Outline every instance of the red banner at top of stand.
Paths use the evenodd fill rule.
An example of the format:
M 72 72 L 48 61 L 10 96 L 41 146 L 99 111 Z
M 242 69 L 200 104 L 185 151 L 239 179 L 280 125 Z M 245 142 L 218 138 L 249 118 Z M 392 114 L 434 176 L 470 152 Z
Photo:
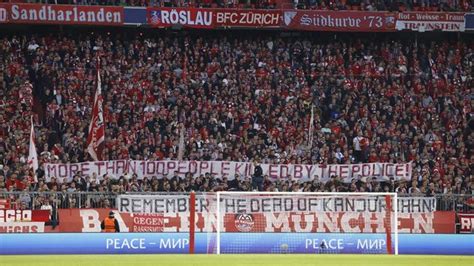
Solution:
M 147 13 L 148 18 L 147 19 L 149 24 L 156 27 L 164 27 L 179 26 L 191 28 L 207 28 L 209 29 L 223 27 L 242 27 L 257 28 L 261 27 L 268 28 L 280 28 L 282 10 L 264 10 L 230 9 L 191 8 L 148 8 Z
M 448 31 L 461 32 L 465 30 L 464 12 L 392 12 L 377 11 L 373 12 L 361 11 L 298 10 L 292 9 L 278 9 L 274 10 L 258 9 L 191 8 L 142 7 L 140 12 L 131 12 L 137 9 L 114 6 L 88 6 L 10 3 L 0 3 L 0 23 L 21 24 L 49 24 L 115 26 L 145 23 L 153 27 L 163 28 L 167 27 L 213 29 L 223 28 L 228 29 L 236 28 L 273 29 L 279 29 L 299 31 L 364 32 L 390 32 L 398 30 L 427 31 Z M 128 21 L 124 18 L 127 13 Z
M 35 4 L 0 4 L 0 23 L 42 24 L 60 24 L 83 25 L 123 25 L 124 21 L 124 11 L 123 7 L 97 6 L 56 5 Z
M 354 32 L 395 31 L 395 14 L 382 12 L 343 11 L 325 11 L 303 10 L 285 10 L 283 14 L 283 19 L 284 27 L 294 30 L 317 31 L 341 31 Z

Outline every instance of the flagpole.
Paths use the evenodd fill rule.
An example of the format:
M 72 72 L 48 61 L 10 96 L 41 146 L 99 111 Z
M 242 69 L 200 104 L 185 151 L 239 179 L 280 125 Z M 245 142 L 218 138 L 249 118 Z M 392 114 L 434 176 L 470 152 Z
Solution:
M 311 150 L 312 147 L 313 141 L 314 124 L 313 126 L 314 120 L 314 107 L 312 103 L 311 106 L 311 114 L 309 123 L 308 134 L 308 146 Z
M 91 121 L 89 127 L 87 142 L 87 152 L 89 153 L 93 160 L 97 161 L 102 160 L 104 141 L 105 143 L 105 123 L 103 115 L 103 110 L 102 105 L 103 101 L 101 91 L 100 61 L 99 56 L 97 59 L 97 86 L 93 104 L 92 111 Z
M 178 149 L 178 155 L 177 157 L 178 161 L 182 161 L 183 160 L 184 152 L 184 131 L 185 129 L 184 124 L 181 124 L 181 126 L 179 130 L 180 135 Z
M 101 71 L 101 56 L 102 52 L 99 52 L 97 56 L 97 76 L 101 83 L 100 69 Z M 99 158 L 102 159 L 104 158 L 104 151 L 105 150 L 101 149 L 99 151 Z M 104 126 L 103 131 L 104 131 L 104 135 L 103 144 L 101 145 L 105 146 L 105 126 Z M 105 125 L 105 120 L 104 119 L 104 123 Z M 101 92 L 101 87 L 100 90 Z M 102 101 L 101 104 L 102 106 Z

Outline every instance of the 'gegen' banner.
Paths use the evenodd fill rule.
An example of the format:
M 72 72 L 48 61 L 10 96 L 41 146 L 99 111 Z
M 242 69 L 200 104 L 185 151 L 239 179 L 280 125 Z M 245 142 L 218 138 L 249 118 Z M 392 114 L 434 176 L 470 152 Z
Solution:
M 147 161 L 125 160 L 117 160 L 113 161 L 104 161 L 62 164 L 45 164 L 45 176 L 48 181 L 53 177 L 69 180 L 73 178 L 74 174 L 81 172 L 82 175 L 87 175 L 92 176 L 93 172 L 100 176 L 107 174 L 113 178 L 117 178 L 127 174 L 137 174 L 138 178 L 157 176 L 159 178 L 166 177 L 171 178 L 176 174 L 182 177 L 187 173 L 192 173 L 194 176 L 209 173 L 221 177 L 227 177 L 229 181 L 234 179 L 236 174 L 242 177 L 249 177 L 253 175 L 255 167 L 254 163 L 246 162 L 218 161 Z M 339 176 L 343 181 L 347 183 L 351 182 L 352 178 L 362 178 L 375 177 L 380 181 L 387 180 L 392 177 L 396 180 L 402 179 L 411 180 L 411 163 L 403 163 L 399 164 L 389 163 L 363 163 L 365 164 L 315 165 L 291 164 L 261 164 L 264 175 L 268 175 L 272 179 L 286 179 L 293 178 L 299 180 L 317 180 L 325 182 L 335 175 Z

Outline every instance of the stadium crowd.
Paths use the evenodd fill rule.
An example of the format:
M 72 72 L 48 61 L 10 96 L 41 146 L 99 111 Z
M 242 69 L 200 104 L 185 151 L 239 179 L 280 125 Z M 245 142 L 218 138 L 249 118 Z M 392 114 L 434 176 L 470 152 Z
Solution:
M 438 42 L 388 39 L 378 40 L 356 37 L 349 42 L 343 38 L 322 38 L 317 36 L 283 37 L 274 33 L 259 34 L 170 32 L 150 33 L 49 33 L 6 35 L 0 37 L 0 191 L 73 192 L 87 191 L 117 193 L 147 191 L 187 191 L 248 190 L 257 189 L 269 191 L 394 191 L 413 195 L 454 194 L 471 194 L 474 188 L 472 176 L 473 160 L 473 97 L 474 43 L 468 38 L 451 39 Z M 85 149 L 94 94 L 96 90 L 96 60 L 101 57 L 106 137 L 104 159 L 167 160 L 177 158 L 181 127 L 184 132 L 185 145 L 184 160 L 221 160 L 272 163 L 332 164 L 370 162 L 413 162 L 413 180 L 408 182 L 393 180 L 381 182 L 371 178 L 362 180 L 355 178 L 351 184 L 342 183 L 338 176 L 332 176 L 330 182 L 285 180 L 272 181 L 266 175 L 261 186 L 256 186 L 251 176 L 237 176 L 234 180 L 221 176 L 205 175 L 194 177 L 189 174 L 184 178 L 158 176 L 141 180 L 129 174 L 116 180 L 106 176 L 75 176 L 73 180 L 45 180 L 43 166 L 44 162 L 78 162 L 91 160 Z M 34 115 L 37 148 L 41 162 L 36 183 L 27 163 L 31 113 Z M 314 135 L 312 144 L 307 142 L 312 105 L 314 109 Z
M 18 2 L 37 3 L 60 4 L 85 5 L 131 6 L 173 7 L 189 7 L 230 8 L 291 8 L 304 9 L 327 10 L 354 10 L 377 11 L 472 11 L 472 0 L 378 0 L 286 0 L 282 1 L 274 0 L 196 0 L 106 0 L 28 0 L 24 1 L 18 0 L 0 0 L 0 2 Z

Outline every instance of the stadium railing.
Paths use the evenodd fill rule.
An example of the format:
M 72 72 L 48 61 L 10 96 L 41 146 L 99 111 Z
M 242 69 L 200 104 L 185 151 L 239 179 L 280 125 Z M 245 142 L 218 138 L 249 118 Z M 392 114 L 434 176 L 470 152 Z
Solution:
M 47 192 L 0 192 L 0 201 L 1 199 L 0 210 L 6 204 L 8 208 L 29 209 L 33 210 L 41 208 L 47 198 L 53 207 L 58 208 L 115 208 L 117 195 L 126 194 L 146 195 L 155 194 L 161 194 L 165 195 L 174 194 L 180 194 L 180 192 L 130 192 L 125 193 L 103 192 Z M 472 211 L 474 208 L 467 203 L 470 198 L 474 198 L 474 195 L 468 194 L 434 194 L 437 201 L 437 211 L 448 211 L 465 212 Z M 412 197 L 417 195 L 409 194 L 399 194 L 399 197 Z
M 58 221 L 58 209 L 118 209 L 118 196 L 126 194 L 133 195 L 174 195 L 190 194 L 189 193 L 173 192 L 132 192 L 124 193 L 102 192 L 49 192 L 0 192 L 0 210 L 5 209 L 37 210 L 42 209 L 51 209 L 51 218 L 50 222 L 54 222 Z M 465 213 L 474 213 L 474 195 L 470 194 L 436 194 L 433 196 L 436 200 L 436 211 L 450 211 L 456 213 L 456 232 L 459 232 L 460 223 L 458 219 L 458 214 Z M 400 199 L 404 197 L 417 197 L 417 195 L 409 194 L 399 194 L 398 197 Z M 206 192 L 197 192 L 197 194 L 206 194 Z M 44 206 L 49 204 L 52 206 Z

